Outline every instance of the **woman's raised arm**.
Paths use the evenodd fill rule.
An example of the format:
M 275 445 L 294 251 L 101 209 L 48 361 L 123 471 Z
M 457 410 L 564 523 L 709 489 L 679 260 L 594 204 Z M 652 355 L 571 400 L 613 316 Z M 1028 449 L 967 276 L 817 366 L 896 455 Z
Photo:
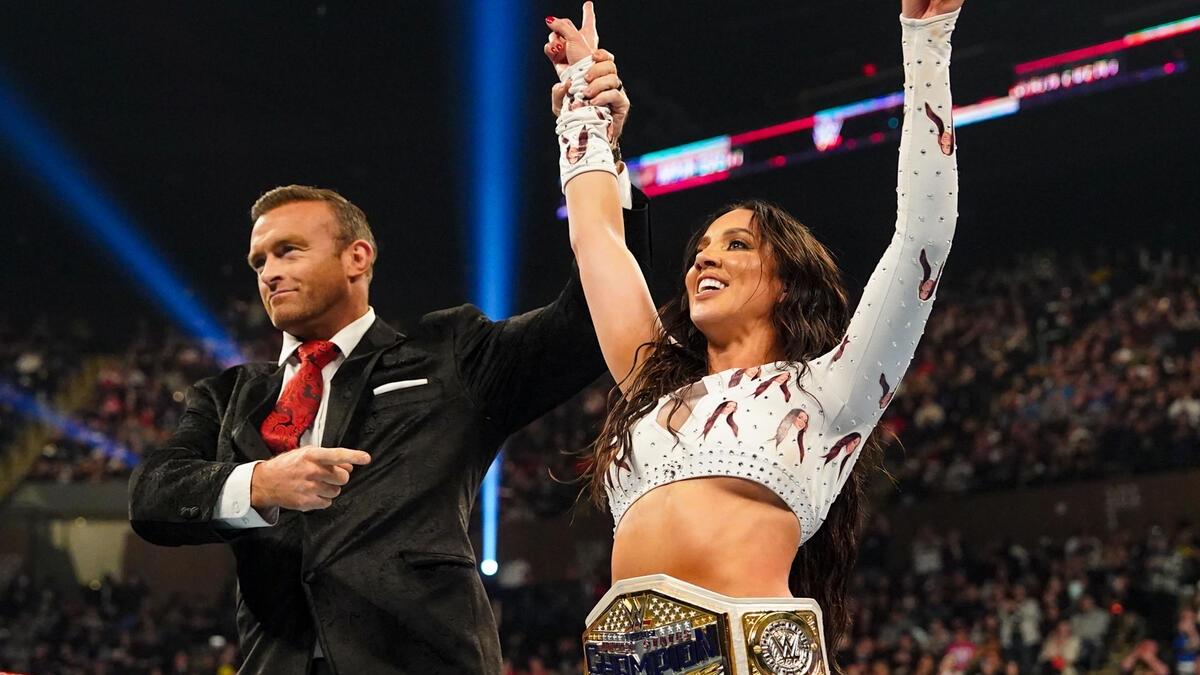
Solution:
M 838 460 L 840 482 L 850 475 L 845 464 L 866 434 L 877 424 L 908 367 L 929 316 L 956 229 L 958 190 L 955 137 L 950 82 L 951 37 L 963 1 L 904 0 L 901 18 L 905 80 L 904 109 L 898 168 L 897 217 L 893 238 L 867 283 L 841 344 L 814 364 L 814 373 L 832 411 L 833 445 L 824 458 L 825 465 Z
M 560 156 L 560 172 L 567 205 L 570 237 L 597 337 L 609 371 L 625 392 L 648 353 L 638 348 L 653 341 L 660 328 L 654 304 L 638 262 L 626 247 L 617 179 L 618 171 L 610 145 L 613 121 L 611 110 L 586 97 L 589 89 L 585 77 L 598 46 L 592 2 L 585 3 L 583 26 L 577 29 L 569 19 L 546 19 L 564 53 L 567 66 L 559 77 L 569 89 L 556 126 Z M 548 55 L 555 59 L 554 46 L 548 48 Z

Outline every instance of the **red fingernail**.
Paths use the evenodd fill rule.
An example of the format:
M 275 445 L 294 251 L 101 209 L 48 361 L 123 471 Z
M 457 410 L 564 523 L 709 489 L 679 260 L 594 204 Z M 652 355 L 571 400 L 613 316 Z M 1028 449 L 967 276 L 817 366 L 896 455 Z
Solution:
M 546 16 L 545 20 L 547 24 L 553 23 L 556 19 L 554 16 Z

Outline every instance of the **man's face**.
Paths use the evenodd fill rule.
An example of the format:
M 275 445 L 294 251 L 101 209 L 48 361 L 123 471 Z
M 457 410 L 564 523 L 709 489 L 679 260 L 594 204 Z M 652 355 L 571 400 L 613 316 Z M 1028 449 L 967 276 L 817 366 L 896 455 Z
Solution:
M 282 205 L 260 216 L 252 228 L 248 261 L 256 273 L 261 300 L 274 326 L 299 337 L 310 337 L 309 332 L 321 325 L 329 312 L 349 297 L 350 285 L 344 248 L 335 236 L 337 229 L 335 217 L 328 204 L 318 201 L 301 201 Z

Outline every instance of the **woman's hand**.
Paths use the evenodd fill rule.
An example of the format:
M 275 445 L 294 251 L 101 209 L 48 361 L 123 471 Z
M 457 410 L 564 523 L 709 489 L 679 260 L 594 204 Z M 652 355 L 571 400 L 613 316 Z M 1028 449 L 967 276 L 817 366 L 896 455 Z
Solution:
M 902 0 L 902 15 L 907 18 L 924 19 L 952 12 L 962 7 L 964 0 Z
M 617 142 L 620 137 L 630 109 L 630 102 L 618 74 L 613 54 L 600 48 L 593 2 L 584 2 L 582 27 L 577 29 L 569 19 L 546 18 L 552 30 L 543 51 L 560 76 L 567 67 L 590 54 L 594 62 L 585 75 L 588 85 L 585 95 L 594 106 L 608 106 L 613 116 L 613 143 Z M 559 115 L 569 87 L 569 83 L 557 83 L 551 89 L 551 110 L 555 117 Z
M 590 55 L 600 46 L 596 25 L 593 3 L 589 1 L 583 4 L 582 26 L 578 29 L 570 19 L 551 17 L 546 17 L 546 22 L 551 31 L 543 51 L 554 65 L 559 76 L 569 66 Z
M 567 108 L 583 112 L 574 115 L 564 112 L 559 119 L 560 174 L 566 198 L 570 239 L 578 266 L 581 283 L 604 359 L 615 380 L 627 388 L 648 353 L 639 347 L 654 340 L 660 330 L 656 308 L 639 265 L 626 246 L 617 176 L 620 169 L 604 162 L 607 149 L 600 145 L 599 132 L 611 111 L 612 125 L 606 127 L 608 144 L 613 144 L 629 108 L 611 54 L 600 50 L 593 4 L 585 1 L 580 29 L 568 19 L 546 18 L 552 33 L 544 51 L 561 75 L 560 80 L 570 76 L 571 82 L 561 84 L 552 91 L 552 107 L 558 115 L 563 106 L 563 96 L 572 95 Z M 582 73 L 583 66 L 589 57 L 593 63 Z M 591 155 L 592 161 L 580 161 Z

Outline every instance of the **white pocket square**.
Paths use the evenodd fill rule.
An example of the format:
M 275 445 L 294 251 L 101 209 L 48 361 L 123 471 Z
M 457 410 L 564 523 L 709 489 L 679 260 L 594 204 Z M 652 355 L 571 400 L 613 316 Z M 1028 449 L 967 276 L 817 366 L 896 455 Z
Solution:
M 425 385 L 429 382 L 427 378 L 420 379 L 402 380 L 381 385 L 373 389 L 373 394 L 377 396 L 388 392 Z

